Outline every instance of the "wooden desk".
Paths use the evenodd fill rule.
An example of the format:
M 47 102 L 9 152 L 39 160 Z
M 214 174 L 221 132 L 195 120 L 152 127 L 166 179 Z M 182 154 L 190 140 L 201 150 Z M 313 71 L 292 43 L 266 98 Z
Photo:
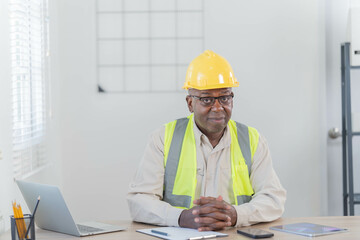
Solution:
M 287 239 L 291 240 L 296 239 L 303 240 L 310 239 L 310 237 L 301 236 L 277 231 L 269 230 L 269 227 L 279 225 L 302 222 L 307 222 L 349 229 L 349 231 L 347 232 L 318 237 L 319 240 L 340 239 L 344 240 L 349 239 L 360 239 L 360 216 L 349 216 L 345 217 L 341 216 L 342 217 L 320 217 L 298 218 L 282 218 L 276 221 L 269 223 L 263 223 L 252 226 L 254 227 L 266 230 L 274 233 L 276 235 L 272 239 Z M 125 231 L 78 238 L 73 236 L 53 232 L 40 229 L 36 229 L 36 240 L 61 240 L 65 239 L 96 240 L 110 240 L 119 239 L 123 240 L 132 239 L 140 240 L 147 239 L 160 239 L 136 232 L 136 229 L 153 228 L 153 225 L 142 224 L 129 221 L 119 221 L 115 222 L 108 222 L 128 227 Z M 236 233 L 236 228 L 229 228 L 220 232 L 229 234 L 229 237 L 225 238 L 217 238 L 220 239 L 239 239 L 248 240 L 251 239 L 243 236 Z M 11 240 L 11 235 L 9 231 L 0 236 L 0 240 Z

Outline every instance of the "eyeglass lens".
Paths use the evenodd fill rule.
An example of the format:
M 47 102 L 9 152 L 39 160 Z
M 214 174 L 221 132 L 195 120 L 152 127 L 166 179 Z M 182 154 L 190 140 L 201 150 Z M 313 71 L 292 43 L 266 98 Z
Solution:
M 215 102 L 216 99 L 218 99 L 219 103 L 222 105 L 228 105 L 232 102 L 233 96 L 234 95 L 224 95 L 226 96 L 212 97 L 203 97 L 191 96 L 200 100 L 203 105 L 208 106 L 212 106 Z

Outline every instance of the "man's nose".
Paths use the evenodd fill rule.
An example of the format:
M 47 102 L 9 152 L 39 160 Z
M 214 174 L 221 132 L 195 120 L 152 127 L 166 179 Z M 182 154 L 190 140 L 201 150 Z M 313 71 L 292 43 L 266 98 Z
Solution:
M 220 104 L 219 99 L 215 99 L 215 101 L 211 108 L 212 111 L 222 111 L 224 109 L 222 105 Z

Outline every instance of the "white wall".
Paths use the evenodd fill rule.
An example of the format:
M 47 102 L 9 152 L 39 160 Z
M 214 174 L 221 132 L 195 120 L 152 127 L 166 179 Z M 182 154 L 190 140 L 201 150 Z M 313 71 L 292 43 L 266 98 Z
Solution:
M 59 26 L 59 54 L 60 74 L 56 79 L 60 84 L 59 122 L 60 122 L 59 136 L 61 140 L 64 175 L 63 174 L 64 194 L 74 214 L 78 219 L 95 218 L 105 218 L 116 219 L 129 218 L 125 198 L 128 184 L 139 162 L 149 134 L 152 131 L 163 123 L 185 115 L 187 111 L 184 101 L 185 94 L 172 94 L 168 93 L 160 94 L 99 94 L 96 87 L 95 54 L 95 21 L 95 6 L 94 1 L 58 1 Z
M 267 137 L 271 149 L 275 167 L 288 193 L 285 216 L 309 216 L 325 214 L 326 200 L 323 195 L 327 193 L 320 186 L 325 185 L 323 167 L 325 163 L 323 126 L 324 82 L 321 63 L 323 51 L 321 47 L 323 43 L 323 28 L 320 24 L 322 11 L 320 7 L 322 1 L 287 1 L 237 2 L 227 1 L 218 6 L 215 2 L 209 17 L 212 21 L 208 25 L 210 46 L 221 50 L 230 60 L 240 81 L 240 85 L 235 99 L 234 118 L 256 127 Z M 221 17 L 217 17 L 217 13 L 221 13 Z
M 236 95 L 233 118 L 256 128 L 266 136 L 271 149 L 275 168 L 284 186 L 288 191 L 285 216 L 311 216 L 327 214 L 327 183 L 325 103 L 324 52 L 325 40 L 324 1 L 303 0 L 245 1 L 226 0 L 222 1 L 206 0 L 205 5 L 205 48 L 212 49 L 227 58 L 232 65 L 241 87 L 234 89 Z M 185 102 L 185 93 L 100 94 L 96 91 L 95 12 L 95 1 L 83 0 L 50 1 L 52 62 L 51 105 L 52 116 L 49 120 L 49 157 L 53 163 L 50 168 L 30 179 L 35 181 L 53 183 L 61 186 L 66 200 L 77 220 L 90 219 L 129 219 L 125 197 L 128 184 L 141 158 L 149 133 L 164 123 L 188 114 Z M 18 193 L 11 181 L 11 174 L 10 83 L 6 80 L 11 72 L 6 54 L 0 54 L 0 66 L 6 70 L 0 70 L 0 121 L 0 148 L 3 152 L 4 160 L 0 160 L 0 207 L 7 217 L 10 213 L 7 203 Z M 0 52 L 7 52 L 9 47 L 6 39 L 7 25 L 6 0 L 2 0 L 0 11 Z M 333 15 L 334 23 L 343 16 Z M 329 209 L 334 208 L 331 195 Z M 333 181 L 341 182 L 341 177 L 337 176 Z
M 320 19 L 323 9 L 320 8 L 322 1 L 288 1 L 283 0 L 255 2 L 229 0 L 225 1 L 205 1 L 205 47 L 213 50 L 228 58 L 240 82 L 240 86 L 235 92 L 234 118 L 257 128 L 267 137 L 271 148 L 275 167 L 288 193 L 285 216 L 310 216 L 326 214 L 326 174 L 325 158 L 324 115 L 324 81 L 321 61 L 323 57 L 323 26 Z M 128 184 L 137 166 L 146 143 L 148 134 L 163 123 L 186 115 L 185 93 L 171 94 L 164 93 L 158 94 L 100 94 L 96 92 L 95 49 L 95 18 L 94 1 L 82 0 L 75 1 L 65 0 L 57 2 L 58 56 L 59 75 L 52 77 L 59 85 L 60 96 L 55 106 L 56 117 L 59 127 L 56 138 L 60 139 L 60 151 L 63 164 L 63 192 L 69 205 L 77 219 L 118 219 L 129 218 L 125 197 Z

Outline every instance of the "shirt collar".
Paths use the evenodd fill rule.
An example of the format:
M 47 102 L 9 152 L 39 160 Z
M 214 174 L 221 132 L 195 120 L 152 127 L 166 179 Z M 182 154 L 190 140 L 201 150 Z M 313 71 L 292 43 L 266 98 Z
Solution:
M 215 150 L 220 150 L 226 147 L 229 147 L 231 143 L 231 138 L 229 129 L 229 125 L 227 125 L 225 129 L 224 133 L 218 144 L 214 149 Z M 206 142 L 210 143 L 210 142 L 206 135 L 201 132 L 201 131 L 196 124 L 194 118 L 193 125 L 193 126 L 195 141 L 198 144 L 196 145 L 205 144 Z

